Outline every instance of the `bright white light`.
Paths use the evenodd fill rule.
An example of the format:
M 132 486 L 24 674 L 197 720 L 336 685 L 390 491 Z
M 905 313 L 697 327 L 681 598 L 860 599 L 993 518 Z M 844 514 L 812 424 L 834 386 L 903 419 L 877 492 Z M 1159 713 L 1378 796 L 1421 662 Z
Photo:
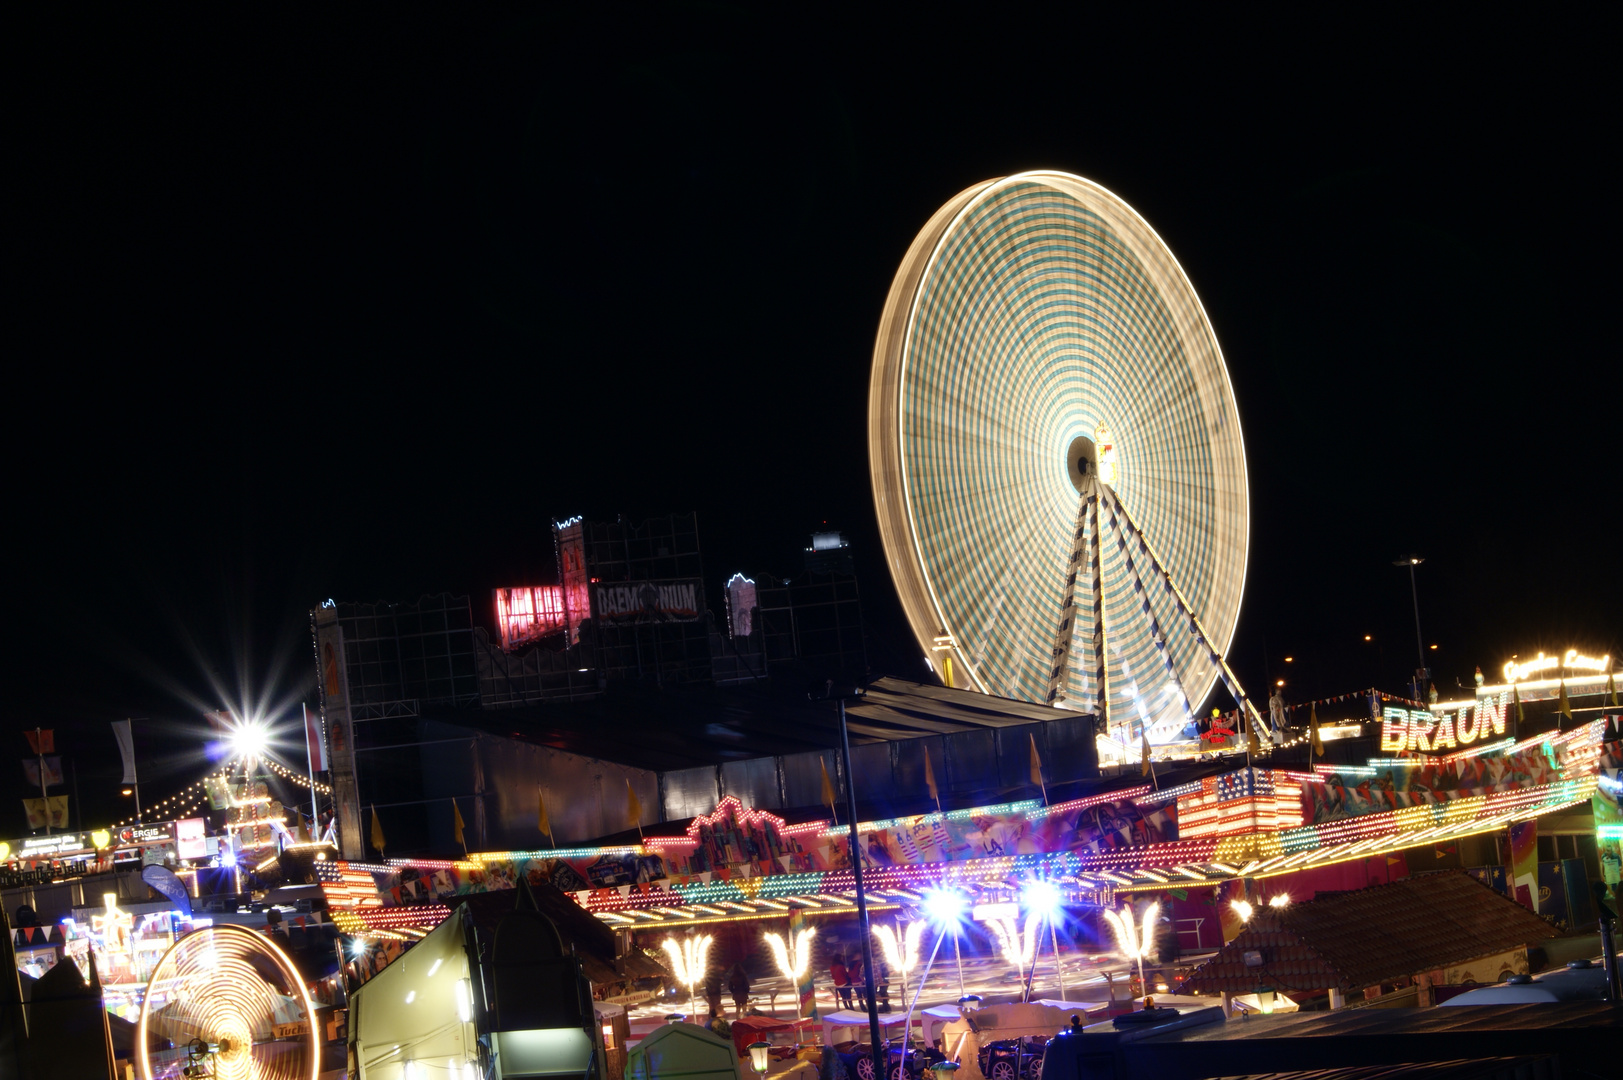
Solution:
M 905 931 L 887 924 L 875 924 L 871 930 L 881 946 L 890 967 L 901 972 L 904 976 L 912 971 L 917 965 L 920 943 L 926 922 L 916 921 L 906 925 Z
M 1291 903 L 1291 896 L 1287 893 L 1279 893 L 1269 899 L 1269 906 L 1275 908 L 1283 908 Z
M 232 756 L 247 761 L 258 760 L 266 751 L 270 742 L 268 729 L 263 723 L 249 720 L 241 722 L 232 729 L 227 739 Z
M 1140 928 L 1135 928 L 1131 907 L 1124 907 L 1120 912 L 1106 911 L 1105 916 L 1115 934 L 1119 949 L 1131 960 L 1142 960 L 1151 954 L 1159 911 L 1159 902 L 1152 902 L 1145 910 Z
M 791 943 L 786 943 L 783 937 L 774 932 L 768 932 L 764 936 L 782 973 L 797 985 L 807 972 L 811 958 L 811 944 L 816 932 L 814 928 L 805 928 L 795 935 Z
M 1254 908 L 1248 901 L 1242 900 L 1232 900 L 1231 905 L 1232 909 L 1238 914 L 1242 922 L 1248 922 L 1254 913 Z
M 1028 910 L 1046 919 L 1052 919 L 1060 908 L 1062 901 L 1061 893 L 1052 883 L 1045 880 L 1033 880 L 1024 887 L 1022 899 Z
M 431 978 L 439 969 L 443 962 L 443 958 L 437 958 L 431 966 L 427 974 Z
M 404 1063 L 403 1070 L 404 1080 L 421 1080 L 415 1061 L 411 1059 L 406 1059 Z
M 405 1003 L 409 1005 L 414 1002 L 416 995 L 415 989 L 407 992 L 405 999 Z
M 930 921 L 935 923 L 942 929 L 955 928 L 962 922 L 968 910 L 968 901 L 960 891 L 946 889 L 931 889 L 924 892 L 923 908 Z

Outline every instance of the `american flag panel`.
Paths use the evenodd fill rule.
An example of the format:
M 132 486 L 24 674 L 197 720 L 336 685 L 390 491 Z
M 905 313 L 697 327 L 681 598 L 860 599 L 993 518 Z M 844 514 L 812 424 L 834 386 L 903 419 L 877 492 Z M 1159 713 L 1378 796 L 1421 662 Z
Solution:
M 1299 826 L 1303 823 L 1300 783 L 1280 770 L 1249 769 L 1203 779 L 1200 792 L 1177 799 L 1179 838 L 1219 837 L 1255 832 L 1264 832 Z

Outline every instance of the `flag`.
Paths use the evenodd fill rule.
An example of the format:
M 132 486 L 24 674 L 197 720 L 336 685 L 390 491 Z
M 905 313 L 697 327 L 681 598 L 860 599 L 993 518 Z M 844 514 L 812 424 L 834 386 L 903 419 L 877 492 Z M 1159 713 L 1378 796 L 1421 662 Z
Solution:
M 33 788 L 59 786 L 64 783 L 62 773 L 60 756 L 46 756 L 42 758 L 23 758 L 22 763 L 28 785 Z M 42 784 L 41 769 L 42 762 L 44 767 L 44 775 Z
M 821 780 L 823 801 L 829 806 L 832 815 L 837 823 L 837 813 L 835 809 L 835 792 L 826 768 L 826 763 L 820 757 L 819 761 L 822 774 Z
M 464 846 L 466 849 L 466 842 L 464 836 L 464 831 L 465 823 L 455 799 L 452 800 L 454 820 L 454 838 L 457 844 Z
M 382 855 L 386 843 L 380 820 L 374 804 L 372 808 L 372 818 L 370 834 L 371 845 Z
M 1041 760 L 1035 743 L 1034 732 L 1028 735 L 1030 742 L 1030 777 L 1031 783 L 1040 787 L 1044 785 L 1041 770 Z
M 1613 673 L 1608 672 L 1607 692 L 1609 696 L 1609 705 L 1612 707 L 1617 707 L 1619 703 L 1617 697 L 1617 695 Z
M 642 805 L 632 786 L 629 777 L 626 781 L 627 791 L 627 814 L 630 826 L 640 828 L 640 821 L 642 814 Z
M 1310 706 L 1310 719 L 1311 745 L 1314 755 L 1322 757 L 1325 751 L 1316 717 L 1316 704 Z
M 1141 776 L 1149 776 L 1151 773 L 1151 748 L 1147 738 L 1147 734 L 1142 734 Z
M 38 756 L 54 752 L 54 729 L 36 729 L 32 731 L 25 731 L 24 733 L 34 755 Z
M 538 819 L 538 829 L 552 840 L 552 829 L 545 801 L 544 789 L 538 789 L 538 804 L 539 808 Z
M 301 706 L 304 712 L 305 730 L 307 741 L 308 760 L 313 771 L 326 771 L 330 769 L 325 740 L 322 735 L 321 721 L 319 711 L 313 712 L 306 706 Z
M 1566 719 L 1572 720 L 1573 716 L 1565 684 L 1563 677 L 1559 684 L 1558 707 L 1558 712 L 1568 718 Z
M 1515 708 L 1515 722 L 1516 726 L 1515 730 L 1518 737 L 1525 719 L 1522 706 L 1519 699 L 1519 690 L 1513 683 L 1513 701 Z
M 137 776 L 130 720 L 110 722 L 118 744 L 124 767 L 123 783 L 132 784 L 137 782 Z
M 924 764 L 925 782 L 930 796 L 935 803 L 939 812 L 941 808 L 939 793 L 927 745 L 924 749 Z
M 37 829 L 47 827 L 58 829 L 66 829 L 68 814 L 68 795 L 60 795 L 47 798 L 23 799 L 30 829 Z

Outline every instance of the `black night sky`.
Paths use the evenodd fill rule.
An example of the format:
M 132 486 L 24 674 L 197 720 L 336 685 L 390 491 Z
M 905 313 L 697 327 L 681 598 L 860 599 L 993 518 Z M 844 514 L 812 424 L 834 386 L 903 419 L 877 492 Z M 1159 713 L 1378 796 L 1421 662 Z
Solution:
M 698 511 L 713 606 L 727 573 L 795 572 L 808 532 L 826 520 L 852 537 L 879 671 L 919 672 L 882 559 L 868 483 L 865 416 L 873 333 L 895 264 L 930 212 L 971 182 L 1039 166 L 1079 172 L 1124 196 L 1170 243 L 1209 310 L 1229 365 L 1246 434 L 1253 511 L 1249 580 L 1232 661 L 1249 687 L 1288 671 L 1292 698 L 1402 683 L 1415 662 L 1408 577 L 1390 560 L 1421 552 L 1420 609 L 1440 691 L 1538 648 L 1620 652 L 1617 299 L 1616 9 L 1455 9 L 1429 25 L 1401 10 L 1243 20 L 1169 5 L 1136 22 L 1080 5 L 1064 18 L 986 6 L 924 9 L 914 18 L 674 4 L 533 7 L 519 22 L 455 23 L 419 10 L 69 13 L 12 29 L 8 151 L 7 492 L 11 584 L 0 739 L 20 759 L 24 727 L 51 726 L 76 766 L 87 826 L 123 810 L 110 719 L 139 716 L 144 791 L 155 799 L 201 775 L 199 710 L 251 695 L 315 701 L 307 612 L 320 599 L 412 599 L 425 592 L 468 592 L 482 614 L 493 586 L 553 581 L 552 519 Z M 0 837 L 23 834 L 21 770 L 0 766 Z

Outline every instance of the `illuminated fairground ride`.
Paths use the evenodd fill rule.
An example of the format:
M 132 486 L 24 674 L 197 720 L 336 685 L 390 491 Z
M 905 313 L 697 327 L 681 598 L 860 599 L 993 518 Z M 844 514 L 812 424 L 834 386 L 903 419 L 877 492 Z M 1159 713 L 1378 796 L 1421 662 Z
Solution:
M 1509 691 L 1436 716 L 1391 708 L 1377 723 L 1390 755 L 1360 765 L 1318 764 L 1309 769 L 1247 768 L 1157 790 L 1149 783 L 1048 806 L 1036 800 L 857 824 L 869 910 L 921 908 L 934 891 L 950 891 L 978 904 L 1017 903 L 1035 881 L 1049 882 L 1067 904 L 1111 907 L 1117 894 L 1197 889 L 1248 879 L 1274 878 L 1496 831 L 1588 799 L 1618 801 L 1615 782 L 1601 765 L 1623 759 L 1623 722 L 1610 717 L 1517 740 Z M 548 882 L 613 927 L 658 935 L 716 922 L 851 915 L 856 892 L 846 826 L 825 820 L 794 824 L 728 797 L 679 836 L 649 837 L 638 845 L 482 853 L 460 861 L 399 860 L 379 865 L 333 862 L 315 864 L 334 920 L 345 933 L 372 943 L 389 940 L 396 952 L 448 915 L 450 896 L 515 888 L 517 881 Z M 1432 734 L 1425 754 L 1398 744 L 1423 720 Z
M 1262 734 L 1261 720 L 1223 659 L 1234 632 L 1244 585 L 1248 537 L 1246 465 L 1238 412 L 1217 340 L 1191 284 L 1161 237 L 1122 199 L 1080 176 L 1045 171 L 1018 174 L 969 187 L 940 208 L 914 240 L 893 281 L 877 337 L 869 403 L 870 466 L 885 549 L 911 628 L 947 685 L 1102 714 L 1103 753 L 1133 754 L 1144 736 L 1156 746 L 1176 741 L 1219 678 Z
M 226 1080 L 314 1080 L 320 1069 L 320 1042 L 312 1002 L 301 977 L 286 954 L 263 935 L 239 926 L 223 925 L 201 929 L 177 941 L 160 960 L 147 987 L 139 1019 L 135 1056 L 140 1080 L 203 1076 Z M 171 1049 L 151 1050 L 153 1040 L 169 1042 Z

